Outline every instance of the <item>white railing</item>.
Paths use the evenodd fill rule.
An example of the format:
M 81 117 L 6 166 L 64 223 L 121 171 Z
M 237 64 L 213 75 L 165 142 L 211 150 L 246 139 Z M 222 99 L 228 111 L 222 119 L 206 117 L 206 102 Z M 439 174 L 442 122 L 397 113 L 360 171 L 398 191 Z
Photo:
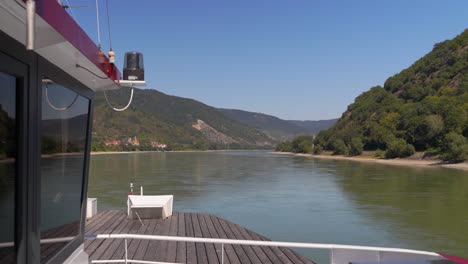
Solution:
M 128 259 L 128 239 L 135 239 L 178 242 L 187 242 L 202 243 L 219 244 L 221 247 L 221 264 L 224 264 L 224 244 L 233 245 L 255 246 L 276 247 L 298 248 L 313 249 L 326 249 L 330 250 L 330 264 L 347 264 L 353 262 L 374 262 L 378 263 L 386 261 L 411 261 L 434 260 L 445 259 L 438 254 L 433 252 L 396 248 L 373 247 L 348 245 L 329 244 L 290 242 L 266 241 L 208 238 L 192 237 L 164 236 L 131 234 L 100 234 L 96 235 L 88 235 L 84 237 L 87 239 L 124 239 L 125 255 L 125 259 L 109 260 L 92 260 L 91 263 L 141 263 L 146 264 L 165 263 L 161 262 L 138 260 Z

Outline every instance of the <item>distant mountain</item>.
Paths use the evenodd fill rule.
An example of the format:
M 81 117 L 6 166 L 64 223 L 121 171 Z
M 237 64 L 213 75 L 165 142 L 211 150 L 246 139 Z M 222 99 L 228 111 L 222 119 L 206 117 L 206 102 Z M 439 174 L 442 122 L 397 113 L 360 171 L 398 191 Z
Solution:
M 168 149 L 257 149 L 266 148 L 270 149 L 274 147 L 275 140 L 260 131 L 227 117 L 215 108 L 202 103 L 195 100 L 168 95 L 152 89 L 135 89 L 132 105 L 126 111 L 116 112 L 108 107 L 101 92 L 96 97 L 93 126 L 93 150 L 127 150 L 138 149 L 143 150 L 166 144 Z M 130 95 L 130 88 L 123 88 L 116 91 L 107 92 L 109 99 L 114 106 L 121 107 L 127 103 Z
M 319 131 L 330 128 L 338 119 L 312 121 L 284 120 L 270 115 L 259 113 L 240 110 L 219 108 L 218 110 L 227 116 L 239 122 L 260 130 L 272 137 L 278 140 L 285 140 L 290 139 L 298 135 L 311 134 L 317 134 Z

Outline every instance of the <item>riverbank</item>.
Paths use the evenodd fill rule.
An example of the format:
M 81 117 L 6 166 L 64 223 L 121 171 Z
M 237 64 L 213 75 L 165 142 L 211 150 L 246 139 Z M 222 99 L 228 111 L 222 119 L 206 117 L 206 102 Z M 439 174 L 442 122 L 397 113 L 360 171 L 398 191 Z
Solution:
M 391 165 L 405 166 L 422 167 L 435 168 L 439 167 L 456 169 L 461 170 L 468 171 L 468 162 L 456 163 L 446 163 L 440 160 L 419 159 L 409 158 L 386 159 L 369 156 L 357 156 L 351 157 L 339 155 L 323 154 L 318 155 L 310 154 L 297 153 L 287 152 L 272 152 L 273 154 L 284 155 L 292 155 L 305 157 L 312 158 L 322 159 L 339 160 L 347 160 L 359 162 L 375 163 Z
M 238 152 L 245 151 L 263 151 L 261 150 L 185 150 L 165 151 L 158 151 L 154 150 L 156 151 L 101 151 L 91 152 L 91 155 L 101 155 L 120 154 L 126 154 L 149 153 L 168 152 L 170 153 L 173 152 L 187 153 L 198 152 L 229 152 L 240 151 Z

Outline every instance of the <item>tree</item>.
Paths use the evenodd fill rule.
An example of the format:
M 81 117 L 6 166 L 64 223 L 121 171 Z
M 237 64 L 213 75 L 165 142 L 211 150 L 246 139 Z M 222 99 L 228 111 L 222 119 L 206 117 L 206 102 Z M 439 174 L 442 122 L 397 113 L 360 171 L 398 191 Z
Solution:
M 354 156 L 362 154 L 363 148 L 363 144 L 361 138 L 358 138 L 356 137 L 352 139 L 351 142 L 349 150 L 349 154 L 350 156 Z
M 342 139 L 338 139 L 334 141 L 333 146 L 333 155 L 347 155 L 348 153 L 348 149 L 346 145 Z
M 323 149 L 321 145 L 317 145 L 315 146 L 314 146 L 313 150 L 313 154 L 318 155 L 322 153 L 323 151 Z
M 462 135 L 452 132 L 446 135 L 443 142 L 443 149 L 445 153 L 443 156 L 444 159 L 450 161 L 463 161 L 467 159 L 468 159 L 468 140 Z
M 415 153 L 415 149 L 412 145 L 407 143 L 404 139 L 399 138 L 389 142 L 385 155 L 386 158 L 401 158 L 408 157 L 414 154 Z

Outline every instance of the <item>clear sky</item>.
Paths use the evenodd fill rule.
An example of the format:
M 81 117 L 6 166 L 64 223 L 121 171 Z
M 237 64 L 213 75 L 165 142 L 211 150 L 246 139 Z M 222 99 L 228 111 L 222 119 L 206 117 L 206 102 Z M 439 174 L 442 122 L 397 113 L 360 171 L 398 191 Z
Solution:
M 387 78 L 407 67 L 432 49 L 434 44 L 454 37 L 468 27 L 468 0 L 437 1 L 423 0 L 366 0 L 344 1 L 284 0 L 131 0 L 109 0 L 109 6 L 113 48 L 117 55 L 117 64 L 121 70 L 124 51 L 136 50 L 144 53 L 148 88 L 156 89 L 168 94 L 195 99 L 216 107 L 233 108 L 271 114 L 284 119 L 318 120 L 339 117 L 356 96 L 376 85 L 382 85 Z M 95 10 L 90 8 L 81 8 L 72 10 L 79 23 L 93 39 L 97 39 L 96 32 Z M 99 0 L 103 49 L 108 51 L 107 27 L 105 13 L 105 0 Z M 69 0 L 71 5 L 94 7 L 95 0 Z

